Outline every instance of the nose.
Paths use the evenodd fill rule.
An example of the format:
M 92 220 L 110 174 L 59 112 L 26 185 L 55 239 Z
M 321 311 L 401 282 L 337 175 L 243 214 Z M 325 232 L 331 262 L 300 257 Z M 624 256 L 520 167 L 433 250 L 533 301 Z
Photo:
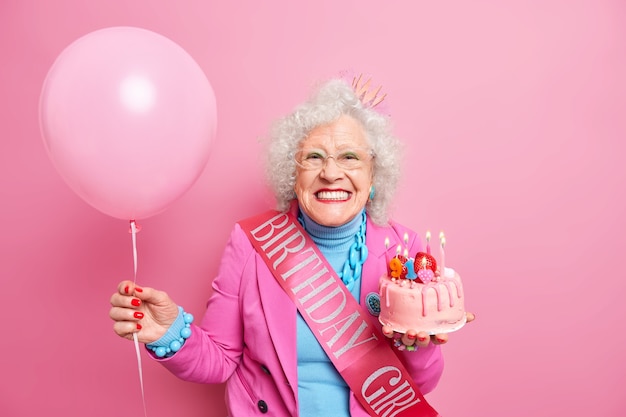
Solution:
M 324 161 L 324 163 L 320 172 L 320 177 L 324 178 L 331 181 L 336 179 L 341 178 L 344 172 L 337 164 L 335 159 L 333 155 L 328 155 Z M 329 161 L 332 157 L 332 163 Z

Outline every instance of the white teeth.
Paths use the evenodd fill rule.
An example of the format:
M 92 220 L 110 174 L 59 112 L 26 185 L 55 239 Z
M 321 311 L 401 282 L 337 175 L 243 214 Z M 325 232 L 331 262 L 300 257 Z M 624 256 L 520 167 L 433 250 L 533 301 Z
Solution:
M 349 195 L 349 193 L 345 191 L 321 191 L 317 193 L 317 198 L 323 200 L 344 200 L 348 199 Z

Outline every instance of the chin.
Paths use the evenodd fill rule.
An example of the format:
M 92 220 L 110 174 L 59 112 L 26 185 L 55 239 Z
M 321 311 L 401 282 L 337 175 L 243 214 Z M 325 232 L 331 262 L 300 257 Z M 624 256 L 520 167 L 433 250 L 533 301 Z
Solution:
M 343 214 L 327 214 L 329 215 L 318 216 L 316 222 L 325 226 L 333 227 L 340 226 L 350 221 L 354 217 Z

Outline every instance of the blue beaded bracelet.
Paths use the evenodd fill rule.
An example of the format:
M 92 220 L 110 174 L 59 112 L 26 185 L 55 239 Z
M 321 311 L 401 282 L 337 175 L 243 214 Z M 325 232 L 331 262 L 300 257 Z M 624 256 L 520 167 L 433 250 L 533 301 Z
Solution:
M 162 346 L 148 346 L 154 352 L 156 356 L 160 358 L 172 356 L 176 352 L 180 350 L 184 343 L 186 339 L 190 337 L 192 333 L 190 326 L 194 319 L 193 315 L 189 313 L 184 312 L 183 308 L 179 306 L 180 313 L 182 316 L 184 323 L 184 327 L 180 331 L 180 337 L 170 342 L 168 347 Z

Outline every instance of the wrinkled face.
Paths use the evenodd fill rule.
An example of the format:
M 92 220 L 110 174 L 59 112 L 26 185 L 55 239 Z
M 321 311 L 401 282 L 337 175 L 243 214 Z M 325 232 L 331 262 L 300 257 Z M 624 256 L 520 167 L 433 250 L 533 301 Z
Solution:
M 295 190 L 301 210 L 317 223 L 326 226 L 340 226 L 352 220 L 365 206 L 368 200 L 372 183 L 373 163 L 370 148 L 362 128 L 352 117 L 344 115 L 335 122 L 315 128 L 300 144 L 299 151 L 296 157 L 297 165 Z

